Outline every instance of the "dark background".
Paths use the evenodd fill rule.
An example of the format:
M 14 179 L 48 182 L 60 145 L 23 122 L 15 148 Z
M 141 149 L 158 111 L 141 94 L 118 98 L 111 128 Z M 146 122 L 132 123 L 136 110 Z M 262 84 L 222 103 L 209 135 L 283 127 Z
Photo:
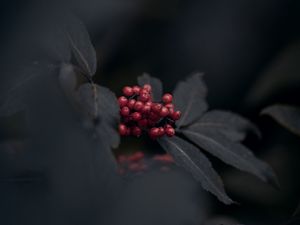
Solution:
M 296 0 L 207 1 L 197 0 L 126 0 L 75 0 L 51 3 L 51 10 L 65 8 L 74 12 L 86 25 L 97 52 L 98 62 L 96 81 L 102 85 L 107 86 L 118 94 L 123 86 L 136 84 L 136 77 L 145 72 L 162 79 L 166 91 L 171 91 L 177 81 L 196 71 L 204 72 L 209 92 L 208 101 L 211 107 L 235 111 L 249 118 L 256 123 L 262 131 L 264 137 L 260 140 L 250 136 L 245 142 L 258 156 L 271 164 L 278 176 L 282 190 L 275 190 L 251 176 L 234 170 L 212 158 L 214 166 L 222 176 L 227 190 L 240 205 L 230 206 L 223 205 L 206 193 L 201 193 L 201 205 L 195 199 L 187 201 L 189 194 L 181 196 L 181 192 L 172 186 L 184 185 L 186 191 L 195 192 L 192 179 L 181 185 L 182 179 L 171 177 L 163 179 L 158 175 L 146 177 L 144 181 L 131 188 L 143 189 L 145 193 L 154 191 L 167 197 L 165 201 L 154 203 L 152 207 L 145 207 L 145 212 L 156 213 L 150 210 L 169 201 L 173 202 L 165 212 L 170 218 L 182 213 L 182 218 L 193 217 L 190 221 L 181 223 L 183 224 L 221 224 L 227 222 L 206 222 L 222 217 L 245 224 L 281 224 L 289 220 L 300 200 L 299 163 L 300 138 L 291 134 L 267 118 L 259 116 L 260 111 L 268 105 L 280 102 L 299 106 L 300 86 L 300 2 Z M 9 45 L 12 39 L 19 39 L 22 46 L 22 34 L 19 30 L 20 21 L 36 7 L 34 1 L 2 1 L 0 7 L 1 42 L 3 51 L 1 55 L 2 66 L 13 65 L 14 58 L 20 58 L 24 53 L 18 47 Z M 8 184 L 5 178 L 2 183 L 0 204 L 3 214 L 3 224 L 35 224 L 35 212 L 24 217 L 23 212 L 31 198 L 40 200 L 39 196 L 30 196 L 26 191 L 31 193 L 42 192 L 44 186 L 25 187 L 25 191 L 19 184 Z M 157 152 L 156 146 L 144 147 L 139 143 L 132 141 L 123 143 L 117 152 L 133 152 L 137 149 Z M 15 162 L 15 158 L 10 158 L 2 152 L 1 173 L 4 177 L 9 177 L 11 167 L 10 162 Z M 73 218 L 74 214 L 82 212 L 81 208 L 69 209 L 69 203 L 60 208 L 67 209 L 69 218 Z M 2 144 L 7 136 L 7 128 L 2 121 L 0 130 Z M 132 211 L 137 210 L 126 205 L 127 211 L 123 224 L 129 223 Z M 166 188 L 150 188 L 149 182 L 166 184 Z M 47 10 L 49 2 L 38 2 Z M 174 211 L 170 209 L 175 205 L 182 205 Z M 170 187 L 175 192 L 166 196 Z M 21 205 L 17 198 L 25 198 Z M 162 220 L 159 224 L 170 224 Z M 131 197 L 139 194 L 132 194 L 127 194 Z M 82 215 L 82 222 L 87 222 Z M 68 219 L 73 223 L 79 221 Z M 110 211 L 111 217 L 116 216 Z M 132 201 L 127 199 L 124 203 Z M 157 194 L 157 199 L 162 198 Z

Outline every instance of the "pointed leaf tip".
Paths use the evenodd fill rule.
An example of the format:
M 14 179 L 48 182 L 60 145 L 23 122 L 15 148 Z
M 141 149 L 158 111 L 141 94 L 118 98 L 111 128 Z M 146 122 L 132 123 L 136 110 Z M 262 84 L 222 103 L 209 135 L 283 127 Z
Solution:
M 277 104 L 279 105 L 274 105 L 267 107 L 266 108 L 262 110 L 261 115 L 266 115 L 270 116 L 277 122 L 288 130 L 296 135 L 300 136 L 300 108 L 292 106 L 287 105 L 283 105 Z

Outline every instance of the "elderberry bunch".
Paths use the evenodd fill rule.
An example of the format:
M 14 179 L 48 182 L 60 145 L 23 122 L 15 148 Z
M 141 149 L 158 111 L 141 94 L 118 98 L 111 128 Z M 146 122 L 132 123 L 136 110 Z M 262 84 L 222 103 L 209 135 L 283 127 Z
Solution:
M 146 83 L 143 87 L 137 86 L 130 87 L 126 85 L 123 89 L 123 96 L 119 97 L 118 101 L 120 108 L 121 122 L 119 126 L 119 131 L 120 135 L 124 136 L 128 136 L 130 135 L 138 137 L 142 135 L 143 132 L 148 134 L 151 139 L 155 139 L 161 137 L 165 135 L 171 137 L 175 135 L 175 121 L 180 119 L 181 113 L 180 111 L 175 111 L 172 103 L 173 97 L 171 94 L 167 93 L 163 95 L 161 102 L 153 102 L 151 94 L 152 86 Z

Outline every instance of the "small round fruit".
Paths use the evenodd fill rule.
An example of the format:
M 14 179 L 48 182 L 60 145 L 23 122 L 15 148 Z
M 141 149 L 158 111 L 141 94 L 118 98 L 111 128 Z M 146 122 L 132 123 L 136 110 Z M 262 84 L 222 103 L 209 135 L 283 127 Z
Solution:
M 125 106 L 121 108 L 120 114 L 125 117 L 129 116 L 130 112 L 130 111 L 129 107 Z
M 136 85 L 132 87 L 134 94 L 139 94 L 141 89 L 141 87 L 140 87 Z
M 172 113 L 172 119 L 177 120 L 179 120 L 181 116 L 181 112 L 180 111 L 176 111 Z
M 144 105 L 144 103 L 140 101 L 136 101 L 134 107 L 135 110 L 137 111 L 141 111 L 143 109 Z
M 166 129 L 165 127 L 165 132 L 168 137 L 171 137 L 175 135 L 175 129 L 172 127 L 167 127 Z
M 152 88 L 150 84 L 145 84 L 143 87 L 143 89 L 148 90 L 146 91 L 151 92 Z
M 149 93 L 144 91 L 143 89 L 140 93 L 140 94 L 138 98 L 140 101 L 145 102 L 149 101 L 151 98 Z
M 173 96 L 171 94 L 167 93 L 163 95 L 162 100 L 163 102 L 167 104 L 172 102 L 173 98 Z
M 128 97 L 132 96 L 134 93 L 132 88 L 128 86 L 125 86 L 123 89 L 123 94 Z
M 158 137 L 159 135 L 159 128 L 155 127 L 154 127 L 150 129 L 149 134 L 150 138 L 154 139 Z
M 137 112 L 135 112 L 131 114 L 132 118 L 134 121 L 138 121 L 142 119 L 142 117 L 141 113 Z
M 162 137 L 165 133 L 165 131 L 163 127 L 159 127 L 158 130 L 159 128 L 159 135 L 158 133 L 159 137 Z
M 162 108 L 162 104 L 158 103 L 152 104 L 152 108 L 151 106 L 152 111 L 156 113 L 160 113 L 160 112 Z
M 162 117 L 165 117 L 169 115 L 169 111 L 168 108 L 167 108 L 163 106 L 160 111 L 159 115 Z
M 127 104 L 127 106 L 131 109 L 133 109 L 136 102 L 136 100 L 134 99 L 130 99 Z
M 169 108 L 168 109 L 172 108 L 173 110 L 174 106 L 172 103 L 167 103 L 169 104 L 165 104 L 165 107 Z
M 118 102 L 120 107 L 126 106 L 128 102 L 128 99 L 124 96 L 122 96 L 118 98 Z
M 121 136 L 125 136 L 127 133 L 127 129 L 126 125 L 122 124 L 120 124 L 119 127 L 119 133 Z
M 145 114 L 149 114 L 151 111 L 151 106 L 147 105 L 144 105 L 142 109 L 141 110 L 142 113 Z

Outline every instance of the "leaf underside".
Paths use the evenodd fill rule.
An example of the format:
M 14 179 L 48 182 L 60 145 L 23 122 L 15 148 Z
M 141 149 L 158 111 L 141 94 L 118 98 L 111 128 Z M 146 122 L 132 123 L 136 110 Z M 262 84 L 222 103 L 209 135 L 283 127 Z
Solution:
M 221 201 L 226 204 L 230 204 L 234 202 L 229 198 L 224 189 L 224 187 L 221 179 L 213 168 L 211 164 L 204 154 L 199 151 L 195 146 L 176 136 L 171 138 L 167 137 L 160 138 L 158 141 L 161 146 L 170 154 L 172 155 L 177 165 L 178 165 L 184 168 L 193 175 L 194 178 L 201 183 L 202 187 L 213 194 Z
M 179 82 L 174 91 L 174 103 L 175 109 L 181 111 L 182 114 L 180 119 L 176 123 L 177 127 L 179 128 L 183 126 L 186 126 L 194 122 L 201 117 L 202 114 L 207 110 L 208 106 L 206 102 L 207 89 L 205 84 L 202 78 L 202 74 L 197 73 L 188 78 L 186 81 Z
M 233 141 L 239 142 L 244 140 L 248 131 L 251 131 L 259 137 L 261 136 L 259 129 L 253 124 L 248 120 L 242 117 L 237 114 L 227 111 L 217 110 L 212 110 L 207 112 L 197 121 L 190 126 L 189 127 L 190 130 L 196 131 L 200 129 L 216 130 L 224 135 L 229 139 Z
M 300 136 L 300 108 L 298 108 L 293 106 L 283 105 L 274 105 L 266 108 L 260 113 L 263 115 L 268 115 L 270 116 L 282 126 L 289 130 L 291 132 L 299 136 Z
M 162 82 L 157 78 L 153 77 L 148 74 L 145 73 L 141 76 L 140 76 L 137 78 L 138 82 L 139 85 L 142 86 L 145 84 L 150 84 L 152 87 L 152 94 L 153 100 L 157 102 L 161 101 L 161 98 L 163 93 L 163 89 Z
M 225 135 L 217 130 L 203 128 L 199 128 L 196 130 L 188 128 L 182 130 L 183 134 L 191 141 L 201 148 L 207 151 L 213 155 L 217 157 L 226 163 L 240 170 L 248 172 L 258 177 L 265 182 L 269 182 L 273 185 L 278 187 L 278 182 L 276 177 L 272 169 L 268 165 L 268 164 L 256 158 L 252 152 L 244 146 L 242 144 L 234 142 Z

